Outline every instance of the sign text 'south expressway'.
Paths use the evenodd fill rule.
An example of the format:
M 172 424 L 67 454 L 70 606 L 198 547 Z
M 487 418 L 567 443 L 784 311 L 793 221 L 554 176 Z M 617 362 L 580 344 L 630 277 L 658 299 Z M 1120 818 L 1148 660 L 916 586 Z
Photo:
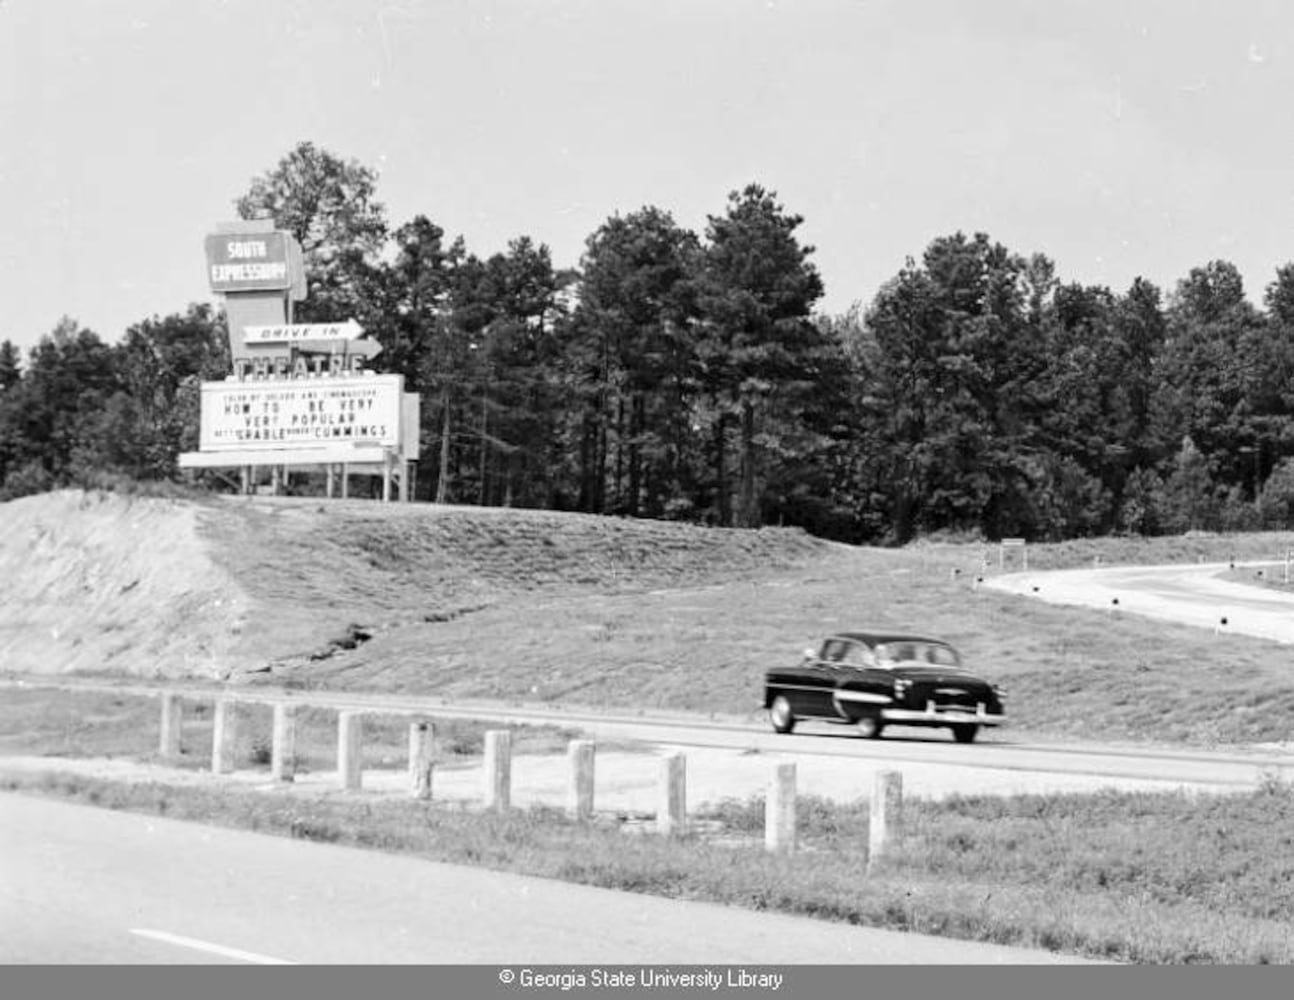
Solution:
M 291 284 L 291 273 L 286 236 L 283 232 L 272 231 L 263 233 L 230 235 L 217 234 L 206 237 L 206 250 L 210 286 L 213 292 L 222 292 L 288 289 Z

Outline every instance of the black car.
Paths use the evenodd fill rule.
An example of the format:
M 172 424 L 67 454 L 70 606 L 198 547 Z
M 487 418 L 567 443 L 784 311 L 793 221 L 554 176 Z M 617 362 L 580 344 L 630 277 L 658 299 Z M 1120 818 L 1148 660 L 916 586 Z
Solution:
M 1004 723 L 1003 692 L 962 666 L 958 652 L 944 640 L 925 636 L 875 631 L 833 633 L 822 642 L 820 649 L 806 651 L 804 660 L 797 666 L 767 671 L 764 704 L 775 732 L 790 733 L 798 720 L 821 720 L 853 725 L 864 738 L 878 738 L 887 724 L 949 728 L 957 742 L 972 743 L 981 728 Z

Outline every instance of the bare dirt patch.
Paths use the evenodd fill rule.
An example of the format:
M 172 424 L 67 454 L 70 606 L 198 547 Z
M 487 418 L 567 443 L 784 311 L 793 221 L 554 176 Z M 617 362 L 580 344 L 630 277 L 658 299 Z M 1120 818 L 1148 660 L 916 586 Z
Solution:
M 68 491 L 0 504 L 0 660 L 8 670 L 34 672 L 109 671 L 140 676 L 222 677 L 256 661 L 242 633 L 253 606 L 240 582 L 211 558 L 208 546 L 197 534 L 202 509 L 191 502 Z

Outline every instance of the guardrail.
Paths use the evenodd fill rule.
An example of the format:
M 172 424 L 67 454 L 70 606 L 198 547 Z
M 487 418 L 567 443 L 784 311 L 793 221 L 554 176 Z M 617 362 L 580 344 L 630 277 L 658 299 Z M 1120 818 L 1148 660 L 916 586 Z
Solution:
M 797 846 L 797 764 L 784 762 L 772 765 L 765 800 L 765 849 L 777 853 L 793 853 Z M 902 835 L 902 775 L 895 771 L 881 771 L 875 774 L 870 810 L 868 870 L 895 849 Z M 655 830 L 663 836 L 680 836 L 689 829 L 686 809 L 687 755 L 675 751 L 662 758 L 658 784 Z M 510 730 L 486 731 L 481 802 L 485 809 L 503 813 L 511 807 L 512 763 L 512 735 Z M 590 822 L 595 812 L 596 742 L 578 738 L 569 742 L 566 813 L 577 822 Z M 344 710 L 337 713 L 337 782 L 343 790 L 362 790 L 364 717 L 407 712 Z M 432 719 L 414 714 L 408 727 L 408 793 L 418 800 L 432 800 L 434 791 L 435 731 Z M 216 697 L 213 715 L 211 771 L 227 775 L 235 770 L 234 746 L 237 736 L 240 705 L 262 704 L 250 699 Z M 269 768 L 273 782 L 291 783 L 294 779 L 297 705 L 269 702 L 274 712 Z M 160 755 L 167 760 L 181 756 L 184 706 L 180 693 L 161 693 Z

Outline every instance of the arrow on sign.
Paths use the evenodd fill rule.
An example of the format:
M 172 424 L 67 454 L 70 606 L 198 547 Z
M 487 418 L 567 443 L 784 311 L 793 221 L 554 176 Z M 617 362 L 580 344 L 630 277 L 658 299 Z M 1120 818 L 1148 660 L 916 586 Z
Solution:
M 371 360 L 382 352 L 382 346 L 377 340 L 356 340 L 346 344 L 346 353 L 351 356 L 360 355 L 364 356 L 367 360 Z
M 361 356 L 370 360 L 382 352 L 382 346 L 378 341 L 369 339 L 341 341 L 335 340 L 307 340 L 295 342 L 292 344 L 299 352 L 336 354 L 350 356 Z
M 322 341 L 355 340 L 363 334 L 364 328 L 353 319 L 338 323 L 318 323 L 245 326 L 243 330 L 245 343 L 298 343 L 304 341 Z

